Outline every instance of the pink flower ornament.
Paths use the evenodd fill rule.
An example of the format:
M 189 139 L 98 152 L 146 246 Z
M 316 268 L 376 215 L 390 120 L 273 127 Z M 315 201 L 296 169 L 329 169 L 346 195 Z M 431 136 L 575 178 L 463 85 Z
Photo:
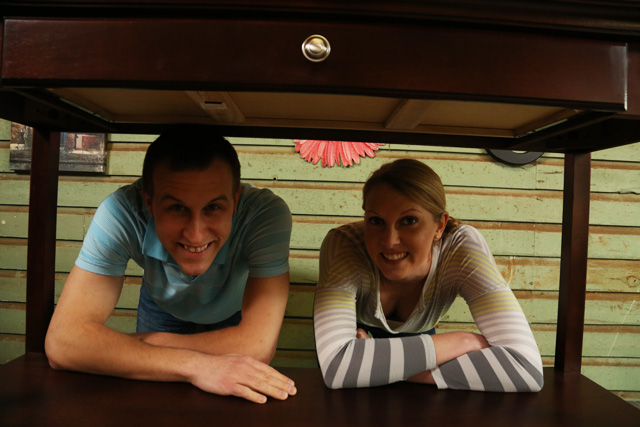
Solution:
M 359 142 L 337 141 L 309 140 L 294 140 L 295 144 L 295 151 L 300 153 L 302 158 L 309 162 L 316 164 L 322 159 L 322 167 L 333 167 L 334 165 L 351 166 L 355 163 L 359 165 L 360 157 L 374 157 L 375 153 L 383 143 L 371 143 Z

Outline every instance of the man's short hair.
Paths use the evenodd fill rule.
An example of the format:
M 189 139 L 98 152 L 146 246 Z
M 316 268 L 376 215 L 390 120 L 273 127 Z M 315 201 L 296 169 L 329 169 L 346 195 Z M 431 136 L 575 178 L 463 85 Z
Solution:
M 236 192 L 240 184 L 240 165 L 236 151 L 232 145 L 212 127 L 200 125 L 182 125 L 163 132 L 149 147 L 144 158 L 142 177 L 144 190 L 149 196 L 153 195 L 153 174 L 158 164 L 166 164 L 171 171 L 203 171 L 210 167 L 214 161 L 219 160 L 228 164 L 231 170 L 232 176 L 233 192 Z

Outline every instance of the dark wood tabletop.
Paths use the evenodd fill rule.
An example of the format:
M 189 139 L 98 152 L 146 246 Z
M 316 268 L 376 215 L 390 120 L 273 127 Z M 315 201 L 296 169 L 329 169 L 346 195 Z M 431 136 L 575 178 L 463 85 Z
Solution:
M 52 370 L 43 354 L 29 354 L 0 367 L 0 418 L 2 425 L 47 426 L 127 426 L 252 425 L 305 426 L 458 425 L 561 426 L 633 426 L 640 422 L 640 411 L 631 405 L 580 374 L 559 372 L 545 367 L 545 385 L 541 393 L 489 393 L 448 390 L 438 390 L 434 387 L 407 383 L 364 389 L 331 390 L 325 387 L 319 369 L 288 368 L 280 370 L 297 382 L 298 394 L 285 401 L 270 400 L 262 406 L 234 397 L 224 397 L 206 393 L 188 384 L 147 382 Z

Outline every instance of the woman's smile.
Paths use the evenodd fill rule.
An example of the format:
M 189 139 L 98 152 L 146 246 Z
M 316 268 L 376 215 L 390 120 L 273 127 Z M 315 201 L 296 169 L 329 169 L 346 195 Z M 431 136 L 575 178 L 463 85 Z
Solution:
M 407 257 L 408 256 L 408 252 L 394 253 L 386 253 L 382 252 L 381 254 L 383 258 L 390 262 L 399 261 Z

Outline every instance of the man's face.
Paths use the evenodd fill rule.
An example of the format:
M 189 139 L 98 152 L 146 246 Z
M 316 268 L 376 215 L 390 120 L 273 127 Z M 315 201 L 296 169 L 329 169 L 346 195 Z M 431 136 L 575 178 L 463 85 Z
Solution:
M 203 171 L 185 171 L 181 172 L 171 171 L 166 164 L 161 164 L 156 167 L 153 177 L 153 197 L 143 192 L 146 205 L 155 222 L 158 238 L 164 247 L 178 264 L 186 275 L 197 276 L 206 272 L 231 232 L 232 220 L 240 194 L 239 189 L 234 195 L 232 175 L 229 165 L 225 162 L 216 160 L 209 168 Z

